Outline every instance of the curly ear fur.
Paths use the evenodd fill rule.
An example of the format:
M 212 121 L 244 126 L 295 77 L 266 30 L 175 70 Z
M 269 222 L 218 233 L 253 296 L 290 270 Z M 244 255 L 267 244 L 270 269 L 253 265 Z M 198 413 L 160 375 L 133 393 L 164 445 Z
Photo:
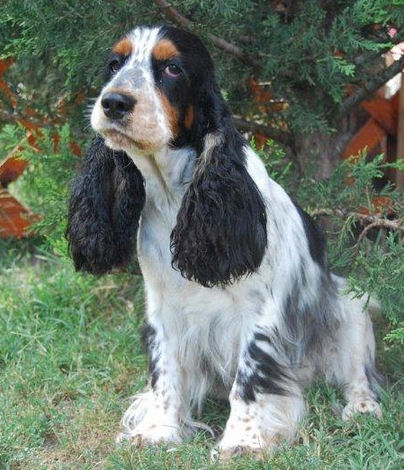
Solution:
M 83 169 L 74 182 L 69 205 L 68 218 L 68 224 L 66 234 L 76 269 L 102 275 L 114 268 L 123 266 L 128 262 L 134 249 L 140 214 L 144 205 L 145 195 L 143 178 L 138 169 L 124 152 L 117 152 L 106 147 L 102 137 L 96 135 L 87 153 Z
M 267 243 L 266 216 L 265 204 L 254 182 L 248 173 L 245 165 L 244 140 L 233 127 L 231 115 L 227 109 L 215 84 L 210 83 L 202 102 L 205 115 L 205 134 L 200 140 L 201 153 L 198 158 L 193 179 L 184 196 L 177 218 L 177 223 L 171 235 L 171 245 L 173 266 L 178 268 L 183 276 L 206 287 L 229 284 L 242 276 L 256 271 L 262 260 Z

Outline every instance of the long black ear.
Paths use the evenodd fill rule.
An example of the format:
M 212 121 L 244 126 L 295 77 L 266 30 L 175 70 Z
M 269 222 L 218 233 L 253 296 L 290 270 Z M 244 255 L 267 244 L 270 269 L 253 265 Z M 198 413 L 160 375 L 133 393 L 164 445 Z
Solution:
M 102 137 L 96 136 L 93 140 L 85 158 L 84 166 L 81 172 L 74 181 L 69 205 L 68 218 L 68 224 L 66 234 L 76 269 L 102 275 L 114 268 L 122 267 L 128 262 L 135 247 L 136 237 L 140 214 L 144 204 L 145 194 L 143 177 L 130 158 L 123 152 L 117 152 L 106 147 Z
M 231 116 L 222 98 L 214 80 L 206 85 L 199 99 L 198 118 L 203 120 L 204 124 L 200 130 L 199 151 L 194 176 L 183 198 L 177 218 L 177 223 L 171 235 L 171 246 L 173 258 L 173 266 L 179 269 L 182 275 L 207 287 L 229 284 L 242 276 L 256 271 L 262 260 L 267 242 L 266 217 L 266 208 L 260 193 L 246 168 L 245 149 L 246 142 L 234 128 Z

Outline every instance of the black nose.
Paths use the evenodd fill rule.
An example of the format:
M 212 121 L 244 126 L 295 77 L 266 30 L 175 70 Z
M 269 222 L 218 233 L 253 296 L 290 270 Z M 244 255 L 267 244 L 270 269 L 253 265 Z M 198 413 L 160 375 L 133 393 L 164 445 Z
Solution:
M 109 118 L 114 120 L 121 119 L 134 108 L 136 101 L 134 98 L 128 95 L 115 92 L 107 92 L 102 98 L 101 103 L 105 115 Z

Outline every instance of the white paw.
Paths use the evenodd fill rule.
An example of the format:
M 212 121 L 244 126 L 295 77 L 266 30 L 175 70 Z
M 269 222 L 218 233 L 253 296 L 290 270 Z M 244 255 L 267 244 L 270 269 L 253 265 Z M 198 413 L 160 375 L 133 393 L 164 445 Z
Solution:
M 119 433 L 116 439 L 117 443 L 121 443 L 127 441 L 132 445 L 139 448 L 143 448 L 155 445 L 172 444 L 180 444 L 182 440 L 177 426 L 150 425 L 148 426 L 139 426 L 130 431 Z
M 260 433 L 257 426 L 247 426 L 243 428 L 243 432 L 240 432 L 241 429 L 225 432 L 221 440 L 212 452 L 210 457 L 223 461 L 227 461 L 235 457 L 248 456 L 257 460 L 261 460 L 267 455 L 272 453 L 280 442 L 275 437 L 265 436 Z
M 211 453 L 212 460 L 219 460 L 222 462 L 227 462 L 232 459 L 236 457 L 242 457 L 247 456 L 256 460 L 263 460 L 269 451 L 260 448 L 247 446 L 248 445 L 239 445 L 237 446 L 228 448 L 218 449 L 213 450 Z
M 117 435 L 116 441 L 119 443 L 126 441 L 137 447 L 145 447 L 162 444 L 173 443 L 181 443 L 184 429 L 181 425 L 175 409 L 170 409 L 164 410 L 164 404 L 160 403 L 158 399 L 151 390 L 138 394 L 123 416 L 122 423 L 123 432 Z
M 362 413 L 368 413 L 372 414 L 378 418 L 382 418 L 382 411 L 380 405 L 376 401 L 371 398 L 366 398 L 353 402 L 349 402 L 344 408 L 342 412 L 342 420 L 346 421 L 350 420 L 355 414 Z

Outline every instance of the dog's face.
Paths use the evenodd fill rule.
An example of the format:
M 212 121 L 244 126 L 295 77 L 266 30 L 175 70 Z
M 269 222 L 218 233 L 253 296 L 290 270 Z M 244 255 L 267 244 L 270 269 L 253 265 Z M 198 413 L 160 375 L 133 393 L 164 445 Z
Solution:
M 213 66 L 207 51 L 198 38 L 188 33 L 169 27 L 138 27 L 114 45 L 107 66 L 108 79 L 95 104 L 92 114 L 91 123 L 94 130 L 103 136 L 108 147 L 116 150 L 154 152 L 167 145 L 180 145 L 189 143 L 195 130 L 196 115 L 198 111 L 198 101 L 204 100 L 200 90 L 206 82 L 207 77 L 212 75 Z
M 87 153 L 85 166 L 73 189 L 70 205 L 67 234 L 77 269 L 100 273 L 106 272 L 127 262 L 133 249 L 139 219 L 145 199 L 144 177 L 137 168 L 138 156 L 149 158 L 161 150 L 161 159 L 180 146 L 189 149 L 188 157 L 196 161 L 191 179 L 182 182 L 184 191 L 170 240 L 171 246 L 162 247 L 171 251 L 173 265 L 184 277 L 206 286 L 225 285 L 258 269 L 264 255 L 267 241 L 265 203 L 247 169 L 246 160 L 246 143 L 234 127 L 232 118 L 215 79 L 214 68 L 209 53 L 200 40 L 192 34 L 172 27 L 138 27 L 114 45 L 108 65 L 109 77 L 94 106 L 91 123 L 97 135 Z

